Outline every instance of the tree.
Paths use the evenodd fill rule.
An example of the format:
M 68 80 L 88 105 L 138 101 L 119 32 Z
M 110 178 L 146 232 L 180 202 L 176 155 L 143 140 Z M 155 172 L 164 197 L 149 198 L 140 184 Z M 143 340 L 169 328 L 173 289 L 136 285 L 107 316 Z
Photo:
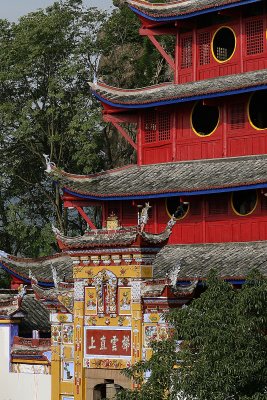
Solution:
M 89 93 L 88 81 L 93 80 L 102 51 L 99 42 L 99 33 L 108 16 L 94 8 L 84 9 L 81 0 L 69 0 L 54 3 L 51 7 L 23 16 L 16 25 L 0 19 L 0 43 L 1 47 L 0 62 L 0 181 L 0 233 L 1 245 L 6 251 L 31 256 L 51 253 L 51 244 L 54 240 L 50 229 L 51 220 L 55 220 L 61 230 L 66 231 L 66 220 L 63 212 L 58 188 L 46 177 L 43 154 L 47 154 L 58 166 L 75 173 L 89 173 L 102 169 L 105 163 L 101 134 L 103 129 L 101 123 L 100 108 Z
M 166 64 L 158 53 L 146 40 L 144 45 L 142 37 L 138 33 L 139 21 L 132 11 L 121 1 L 113 2 L 120 6 L 109 15 L 94 8 L 84 8 L 82 0 L 60 0 L 47 8 L 24 16 L 16 24 L 0 19 L 0 178 L 0 238 L 1 248 L 9 253 L 31 256 L 46 255 L 57 249 L 51 226 L 52 221 L 67 234 L 67 227 L 72 234 L 81 233 L 83 227 L 81 219 L 67 217 L 67 213 L 63 209 L 58 187 L 52 184 L 44 171 L 45 167 L 43 154 L 48 154 L 53 162 L 67 171 L 80 174 L 94 172 L 127 164 L 135 161 L 135 153 L 132 148 L 111 125 L 102 122 L 100 105 L 89 92 L 88 82 L 101 77 L 109 84 L 121 87 L 134 87 L 162 81 L 167 70 Z M 135 128 L 131 124 L 125 127 L 134 140 Z
M 148 362 L 142 362 L 128 370 L 127 374 L 140 380 L 144 372 L 150 371 L 150 376 L 141 386 L 140 391 L 122 393 L 117 397 L 121 399 L 147 400 L 173 399 L 219 400 L 252 399 L 256 400 L 265 399 L 267 394 L 267 340 L 266 336 L 267 316 L 266 310 L 267 304 L 267 281 L 254 272 L 241 289 L 234 289 L 230 284 L 223 281 L 213 274 L 209 276 L 205 292 L 188 306 L 174 311 L 167 315 L 166 319 L 174 328 L 172 337 L 166 341 L 153 344 L 154 354 Z M 176 344 L 179 339 L 183 340 L 180 350 L 176 351 Z

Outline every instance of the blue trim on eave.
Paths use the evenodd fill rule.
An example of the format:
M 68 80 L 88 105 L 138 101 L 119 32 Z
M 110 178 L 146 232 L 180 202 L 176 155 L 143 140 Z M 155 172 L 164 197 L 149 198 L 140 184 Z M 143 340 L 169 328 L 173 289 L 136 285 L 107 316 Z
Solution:
M 205 94 L 188 97 L 169 100 L 165 100 L 159 101 L 143 104 L 126 104 L 114 103 L 102 97 L 94 91 L 92 91 L 93 95 L 99 100 L 104 103 L 108 105 L 116 108 L 135 109 L 141 109 L 159 106 L 171 105 L 179 103 L 183 103 L 193 101 L 201 100 L 205 99 L 222 97 L 227 96 L 236 95 L 244 93 L 250 93 L 256 91 L 263 90 L 267 89 L 267 84 L 263 85 L 250 87 L 249 88 L 245 88 L 228 91 L 217 93 Z
M 28 284 L 31 284 L 31 280 L 23 277 L 20 275 L 16 273 L 8 268 L 0 261 L 0 267 L 2 268 L 11 275 L 19 279 Z M 41 286 L 46 287 L 54 287 L 54 283 L 49 283 L 41 281 L 38 280 L 38 284 Z
M 128 5 L 130 6 L 129 7 L 133 12 L 142 17 L 148 20 L 154 21 L 157 22 L 164 22 L 180 20 L 187 19 L 205 14 L 207 14 L 213 12 L 217 12 L 222 10 L 236 7 L 244 5 L 259 2 L 263 0 L 244 0 L 232 4 L 228 4 L 216 7 L 209 8 L 202 10 L 196 11 L 191 13 L 173 16 L 165 17 L 154 17 L 147 14 L 139 10 L 133 6 Z
M 164 198 L 168 197 L 183 196 L 205 195 L 208 194 L 223 193 L 239 191 L 246 190 L 267 188 L 267 183 L 259 183 L 261 184 L 246 185 L 235 187 L 222 188 L 218 188 L 203 190 L 188 192 L 182 191 L 184 192 L 170 192 L 154 194 L 139 195 L 119 196 L 102 196 L 81 194 L 70 190 L 66 188 L 63 188 L 64 193 L 67 193 L 74 196 L 84 199 L 97 200 L 102 201 L 109 200 L 107 201 L 116 200 L 128 200 L 147 199 Z

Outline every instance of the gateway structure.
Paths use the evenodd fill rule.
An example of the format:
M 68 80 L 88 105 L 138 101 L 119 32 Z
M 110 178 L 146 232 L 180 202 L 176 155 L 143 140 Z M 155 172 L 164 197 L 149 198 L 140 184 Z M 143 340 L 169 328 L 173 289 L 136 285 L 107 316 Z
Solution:
M 252 268 L 257 268 L 266 275 L 267 203 L 267 135 L 267 115 L 265 111 L 267 96 L 267 46 L 266 33 L 267 15 L 266 2 L 257 0 L 189 0 L 155 4 L 140 0 L 128 0 L 129 6 L 141 20 L 140 34 L 148 37 L 162 55 L 173 71 L 173 82 L 135 90 L 128 90 L 111 87 L 103 83 L 92 84 L 92 90 L 103 106 L 103 118 L 114 125 L 136 151 L 137 164 L 88 176 L 74 175 L 61 170 L 47 160 L 47 170 L 63 191 L 64 207 L 76 210 L 89 226 L 81 237 L 66 236 L 55 228 L 55 234 L 65 259 L 54 271 L 54 287 L 48 288 L 43 276 L 31 276 L 33 289 L 43 305 L 51 311 L 51 350 L 52 400 L 86 400 L 110 398 L 121 388 L 130 387 L 132 383 L 121 374 L 122 369 L 151 355 L 150 341 L 166 338 L 168 328 L 161 316 L 172 307 L 180 307 L 201 293 L 202 283 L 210 269 L 217 269 L 220 276 L 235 285 L 241 285 Z M 172 35 L 175 43 L 173 55 L 163 48 L 158 39 L 160 35 Z M 18 272 L 14 265 L 13 274 L 19 284 L 29 278 Z M 136 126 L 136 138 L 131 137 L 126 128 L 127 123 Z M 97 222 L 87 213 L 88 207 L 96 209 L 99 217 Z M 9 268 L 10 259 L 4 265 Z

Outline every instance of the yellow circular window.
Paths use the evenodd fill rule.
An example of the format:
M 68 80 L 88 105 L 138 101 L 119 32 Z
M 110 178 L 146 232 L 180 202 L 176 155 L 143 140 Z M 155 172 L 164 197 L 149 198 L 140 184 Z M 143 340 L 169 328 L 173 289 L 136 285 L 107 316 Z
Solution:
M 182 202 L 180 199 L 180 197 L 170 197 L 166 199 L 166 209 L 169 216 L 170 217 L 174 216 L 175 219 L 178 220 L 183 218 L 188 214 L 189 210 L 189 203 Z
M 227 27 L 220 27 L 214 34 L 211 45 L 212 54 L 216 61 L 222 63 L 230 60 L 233 55 L 235 51 L 236 45 L 236 37 L 234 32 L 231 28 Z
M 257 191 L 255 190 L 247 190 L 243 191 L 238 191 L 233 193 L 231 201 L 232 201 L 232 207 L 235 213 L 241 216 L 245 216 L 251 214 L 255 209 L 257 205 Z
M 216 106 L 203 105 L 201 102 L 197 102 L 193 108 L 191 115 L 191 126 L 193 131 L 199 136 L 208 136 L 212 134 L 216 129 L 219 123 L 219 118 L 220 114 L 219 112 L 219 108 Z
M 248 105 L 248 116 L 250 123 L 254 128 L 258 130 L 262 130 L 267 128 L 267 112 L 266 108 L 267 100 L 267 90 L 262 90 L 264 91 L 259 91 L 254 93 L 250 98 Z

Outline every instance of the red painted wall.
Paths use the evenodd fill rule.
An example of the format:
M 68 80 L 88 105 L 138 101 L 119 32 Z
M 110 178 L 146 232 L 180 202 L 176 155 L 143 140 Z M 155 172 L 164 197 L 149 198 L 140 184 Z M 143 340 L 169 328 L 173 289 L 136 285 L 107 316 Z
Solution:
M 165 107 L 165 114 L 169 113 L 169 136 L 165 135 L 169 139 L 160 140 L 159 131 L 164 129 L 155 123 L 147 124 L 147 113 L 151 113 L 151 111 L 142 112 L 141 117 L 142 164 L 146 164 L 199 159 L 230 157 L 249 155 L 263 154 L 267 153 L 267 129 L 257 130 L 250 124 L 247 111 L 250 95 L 241 95 L 231 96 L 215 100 L 210 104 L 218 106 L 220 111 L 219 123 L 215 131 L 209 136 L 198 136 L 191 127 L 190 118 L 195 103 L 179 104 L 175 107 Z M 162 111 L 162 108 L 154 111 L 157 116 Z M 154 130 L 148 131 L 149 126 L 154 127 Z
M 207 79 L 220 76 L 245 72 L 255 70 L 267 68 L 267 45 L 265 33 L 266 31 L 266 14 L 261 16 L 251 17 L 239 17 L 238 15 L 230 19 L 215 25 L 203 28 L 195 28 L 188 32 L 180 34 L 179 38 L 178 53 L 178 62 L 176 66 L 177 72 L 176 76 L 178 77 L 177 83 L 183 83 L 198 80 Z M 233 31 L 236 39 L 236 46 L 232 56 L 228 61 L 219 62 L 213 55 L 213 51 L 212 41 L 217 30 L 223 27 L 228 27 Z
M 229 193 L 215 195 L 201 196 L 194 196 L 186 198 L 190 203 L 189 213 L 182 219 L 177 221 L 169 241 L 170 244 L 206 243 L 267 240 L 267 199 L 259 190 L 257 205 L 255 209 L 250 215 L 244 216 L 237 215 L 233 210 L 231 204 L 231 194 Z M 165 229 L 167 223 L 170 218 L 166 210 L 165 199 L 151 200 L 150 218 L 146 226 L 145 231 L 153 233 L 160 233 Z M 144 201 L 140 201 L 133 206 L 131 202 L 108 202 L 111 209 L 115 209 L 115 203 L 117 204 L 118 211 L 122 204 L 123 216 L 121 223 L 124 226 L 131 226 L 136 225 L 136 220 L 137 210 L 136 205 L 140 203 L 144 205 Z

